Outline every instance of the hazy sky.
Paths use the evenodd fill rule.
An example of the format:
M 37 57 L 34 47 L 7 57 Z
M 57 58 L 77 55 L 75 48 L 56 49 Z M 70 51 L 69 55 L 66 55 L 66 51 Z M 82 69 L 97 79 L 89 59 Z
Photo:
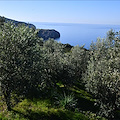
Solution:
M 16 0 L 0 0 L 0 16 L 2 16 L 13 19 L 21 21 L 30 22 L 50 22 L 69 23 L 79 23 L 98 24 L 120 24 L 120 1 L 118 0 L 94 0 L 50 0 L 30 0 L 32 1 L 26 0 L 27 1 L 21 0 L 22 1 Z

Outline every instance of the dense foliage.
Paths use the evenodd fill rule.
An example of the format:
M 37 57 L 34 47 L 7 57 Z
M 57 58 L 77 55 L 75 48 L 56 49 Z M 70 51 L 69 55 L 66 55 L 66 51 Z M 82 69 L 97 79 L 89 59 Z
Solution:
M 17 26 L 12 23 L 8 22 L 10 23 L 4 23 L 4 26 L 1 26 L 0 35 L 0 64 L 1 88 L 7 103 L 8 109 L 10 109 L 10 100 L 11 94 L 16 93 L 17 95 L 21 94 L 27 96 L 31 96 L 35 95 L 36 91 L 46 90 L 47 89 L 57 87 L 57 83 L 60 83 L 64 85 L 69 86 L 73 84 L 78 77 L 79 80 L 79 75 L 80 77 L 84 68 L 85 63 L 85 57 L 86 51 L 81 47 L 77 46 L 70 51 L 72 52 L 66 53 L 64 51 L 64 46 L 60 43 L 51 39 L 47 41 L 43 42 L 41 39 L 36 36 L 37 32 L 37 31 L 24 25 Z
M 96 100 L 96 104 L 100 107 L 99 114 L 106 117 L 113 119 L 114 118 L 117 111 L 120 110 L 120 91 L 119 93 L 120 87 L 120 40 L 117 38 L 120 36 L 116 36 L 115 32 L 113 32 L 112 30 L 108 32 L 108 35 L 106 39 L 102 39 L 98 38 L 96 43 L 92 43 L 91 45 L 90 52 L 90 60 L 88 61 L 88 65 L 86 73 L 84 79 L 86 82 L 86 87 L 88 91 L 95 95 L 97 102 Z
M 14 24 L 10 23 L 4 23 L 4 26 L 1 26 L 0 35 L 0 80 L 1 84 L 2 92 L 3 93 L 9 110 L 10 108 L 10 99 L 11 93 L 23 94 L 27 94 L 30 90 L 31 89 L 37 85 L 37 81 L 41 80 L 40 79 L 40 72 L 38 69 L 38 65 L 40 70 L 39 61 L 40 63 L 39 57 L 40 59 L 40 53 L 37 43 L 38 39 L 40 43 L 40 39 L 36 37 L 36 30 L 35 32 L 32 28 L 30 29 L 24 25 L 16 27 Z
M 37 37 L 37 31 L 24 25 L 19 25 L 17 26 L 11 22 L 5 23 L 1 18 L 0 33 L 0 79 L 1 91 L 6 103 L 8 111 L 12 109 L 13 99 L 27 98 L 31 99 L 38 98 L 42 98 L 51 100 L 53 105 L 66 109 L 74 111 L 82 111 L 82 105 L 79 104 L 87 103 L 90 104 L 94 102 L 97 106 L 96 110 L 94 114 L 96 116 L 97 112 L 101 116 L 103 116 L 109 119 L 112 119 L 118 115 L 116 115 L 120 109 L 120 95 L 119 91 L 120 87 L 120 45 L 119 32 L 116 33 L 112 30 L 108 32 L 106 39 L 98 38 L 96 43 L 92 43 L 89 50 L 85 49 L 84 46 L 76 46 L 67 51 L 64 45 L 52 39 L 45 41 L 42 39 Z M 85 87 L 88 92 L 90 93 L 85 92 Z M 85 96 L 89 94 L 89 97 L 85 97 Z M 93 97 L 95 98 L 93 101 Z

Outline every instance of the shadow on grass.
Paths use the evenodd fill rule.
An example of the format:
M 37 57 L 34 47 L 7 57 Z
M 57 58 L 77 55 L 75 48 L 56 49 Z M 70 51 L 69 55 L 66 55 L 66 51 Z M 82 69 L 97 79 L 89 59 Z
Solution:
M 20 118 L 25 118 L 27 120 L 90 120 L 82 114 L 80 113 L 74 113 L 70 111 L 63 111 L 59 110 L 56 112 L 52 113 L 49 111 L 50 112 L 35 111 L 30 110 L 26 110 L 27 112 L 26 116 L 24 113 L 23 113 L 19 111 L 13 110 L 12 111 L 16 114 L 20 114 L 18 115 L 22 117 Z
M 92 95 L 91 95 L 84 90 L 85 89 L 80 88 L 80 89 L 76 87 L 67 88 L 67 89 L 63 87 L 62 89 L 61 87 L 61 91 L 64 91 L 69 94 L 69 93 L 73 93 L 75 97 L 76 100 L 77 98 L 77 106 L 76 107 L 83 111 L 90 111 L 96 113 L 94 112 L 98 111 L 99 107 L 94 106 L 94 102 L 95 100 Z
M 21 117 L 19 118 L 25 118 L 27 120 L 47 120 L 49 117 L 46 113 L 42 112 L 38 112 L 40 113 L 29 110 L 26 110 L 27 114 L 23 113 L 19 111 L 11 109 L 13 110 L 11 111 L 15 113 L 13 114 L 17 114 Z
M 13 114 L 18 114 L 19 116 L 24 118 L 29 119 L 29 116 L 24 114 L 24 113 L 21 112 L 13 109 L 11 109 L 11 112 L 15 113 Z
M 89 119 L 79 112 L 80 113 L 61 109 L 54 109 L 51 105 L 53 104 L 48 102 L 50 101 L 46 101 L 42 100 L 39 102 L 40 101 L 36 99 L 32 99 L 32 100 L 23 101 L 23 102 L 20 106 L 19 104 L 17 108 L 11 110 L 16 114 L 20 116 L 20 118 L 25 118 L 25 120 L 89 120 Z M 69 94 L 70 93 L 74 93 L 75 97 L 76 100 L 77 98 L 77 103 L 78 101 L 76 108 L 78 108 L 82 111 L 88 111 L 95 112 L 99 109 L 94 106 L 94 101 L 91 95 L 84 90 L 77 88 L 71 87 L 73 88 L 67 88 L 63 87 L 58 89 L 58 93 L 62 93 L 64 91 Z M 49 95 L 44 95 L 47 96 L 50 100 L 50 96 L 48 96 L 52 94 L 49 93 L 50 91 L 48 93 L 50 94 Z M 23 110 L 21 109 L 22 107 L 23 109 Z M 43 110 L 42 108 L 43 106 Z

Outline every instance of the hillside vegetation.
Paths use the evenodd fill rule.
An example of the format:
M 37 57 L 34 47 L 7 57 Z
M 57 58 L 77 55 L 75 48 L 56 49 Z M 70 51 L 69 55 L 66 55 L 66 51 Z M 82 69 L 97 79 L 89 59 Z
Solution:
M 109 120 L 120 119 L 120 94 L 119 90 L 120 80 L 120 45 L 119 32 L 115 33 L 112 29 L 107 34 L 107 38 L 103 39 L 99 38 L 97 39 L 96 43 L 92 43 L 89 50 L 84 49 L 84 46 L 76 46 L 71 48 L 70 50 L 66 51 L 64 45 L 52 39 L 45 41 L 37 36 L 37 31 L 24 25 L 20 25 L 16 26 L 14 23 L 10 22 L 5 23 L 1 19 L 0 28 L 0 89 L 1 93 L 0 102 L 0 119 L 3 120 L 44 120 L 103 120 L 107 119 Z

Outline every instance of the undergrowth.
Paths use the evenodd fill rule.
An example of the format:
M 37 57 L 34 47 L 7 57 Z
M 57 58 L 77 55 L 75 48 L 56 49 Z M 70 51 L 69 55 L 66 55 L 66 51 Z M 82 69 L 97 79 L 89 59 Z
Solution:
M 39 99 L 35 98 L 31 99 L 27 99 L 27 98 L 22 100 L 12 108 L 12 111 L 8 111 L 7 112 L 6 107 L 3 96 L 0 99 L 0 120 L 106 120 L 98 116 L 94 113 L 90 112 L 92 111 L 87 111 L 89 107 L 91 107 L 94 100 L 92 98 L 88 93 L 82 90 L 75 89 L 71 88 L 71 92 L 73 92 L 75 96 L 74 97 L 78 99 L 76 100 L 80 103 L 78 104 L 77 104 L 75 109 L 73 110 L 75 111 L 69 110 L 71 109 L 66 109 L 63 105 L 57 106 L 53 104 L 54 102 L 49 98 L 44 98 Z M 86 110 L 84 111 L 80 109 L 84 109 L 81 107 L 85 107 Z M 71 96 L 66 95 L 66 97 L 70 97 L 71 99 Z M 64 99 L 65 98 L 61 99 L 64 100 Z M 85 97 L 80 97 L 83 96 Z M 72 97 L 73 99 L 73 96 Z M 80 105 L 81 104 L 83 105 Z
M 88 117 L 87 117 L 81 113 L 77 112 L 73 112 L 62 108 L 55 108 L 52 106 L 51 105 L 49 100 L 45 100 L 35 99 L 32 100 L 28 99 L 24 99 L 23 101 L 19 103 L 13 108 L 11 112 L 9 112 L 5 110 L 1 112 L 0 116 L 0 120 L 89 120 Z

